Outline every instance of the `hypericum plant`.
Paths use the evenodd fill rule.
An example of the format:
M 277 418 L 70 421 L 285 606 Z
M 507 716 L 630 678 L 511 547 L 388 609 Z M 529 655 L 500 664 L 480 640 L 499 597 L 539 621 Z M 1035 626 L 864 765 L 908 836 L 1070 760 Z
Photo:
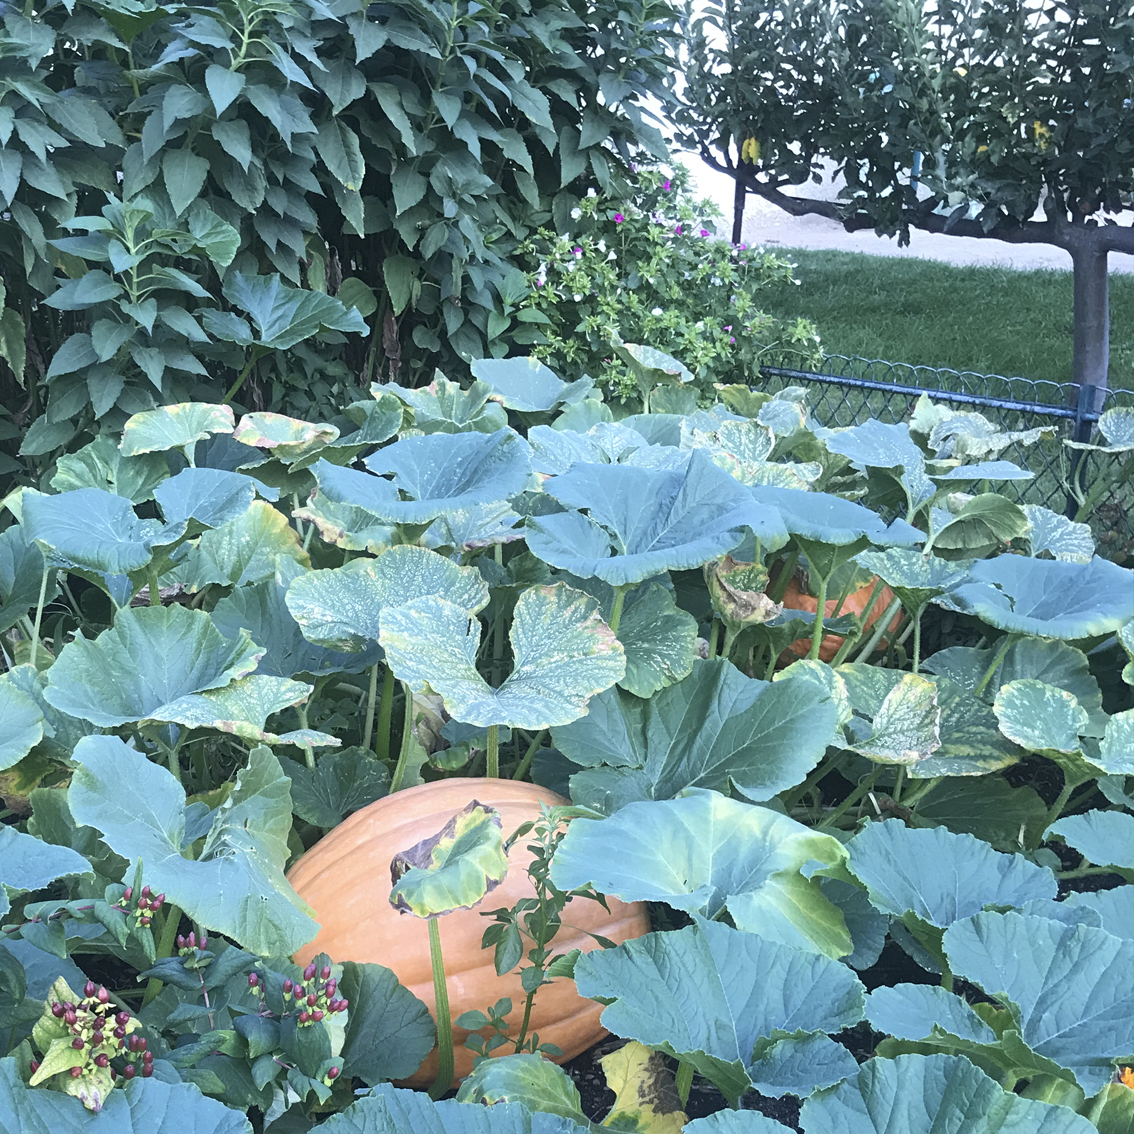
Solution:
M 617 196 L 593 194 L 581 199 L 568 215 L 556 214 L 556 230 L 544 229 L 520 247 L 531 290 L 514 304 L 516 318 L 525 326 L 510 337 L 532 345 L 532 352 L 557 372 L 575 377 L 587 374 L 625 402 L 639 397 L 633 373 L 611 345 L 612 338 L 651 346 L 680 359 L 694 375 L 696 395 L 711 402 L 713 382 L 756 380 L 761 359 L 770 354 L 794 356 L 801 364 L 819 360 L 819 337 L 814 326 L 803 319 L 788 327 L 760 309 L 760 290 L 792 278 L 792 264 L 770 252 L 717 240 L 721 211 L 711 202 L 693 200 L 687 170 L 677 165 L 672 172 L 639 167 L 632 192 Z

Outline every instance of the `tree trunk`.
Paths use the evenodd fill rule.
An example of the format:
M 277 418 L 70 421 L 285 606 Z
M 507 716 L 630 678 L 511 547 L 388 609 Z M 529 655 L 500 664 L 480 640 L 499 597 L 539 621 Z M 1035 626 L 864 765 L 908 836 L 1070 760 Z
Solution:
M 732 235 L 732 242 L 735 246 L 741 242 L 743 216 L 747 190 L 743 178 L 737 176 L 734 183 L 734 211 Z
M 1081 413 L 1097 414 L 1101 412 L 1107 386 L 1109 355 L 1108 253 L 1105 247 L 1089 237 L 1081 241 L 1075 240 L 1069 249 L 1073 262 L 1074 323 L 1073 378 L 1078 387 L 1078 407 Z M 1093 422 L 1080 420 L 1077 424 L 1075 440 L 1089 441 Z

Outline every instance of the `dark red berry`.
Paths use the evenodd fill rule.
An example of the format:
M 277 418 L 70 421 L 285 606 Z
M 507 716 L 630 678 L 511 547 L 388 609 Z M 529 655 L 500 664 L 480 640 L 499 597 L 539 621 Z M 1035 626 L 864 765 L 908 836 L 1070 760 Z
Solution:
M 324 1017 L 324 1011 L 317 1009 L 312 1013 L 312 1019 L 317 1022 L 321 1021 Z
M 94 1063 L 101 1068 L 106 1068 L 109 1064 L 109 1059 L 107 1055 L 99 1053 L 99 1055 L 95 1056 Z
M 317 996 L 314 994 L 309 994 L 306 999 L 306 1003 L 308 1007 L 314 1007 L 317 1003 Z
M 349 1005 L 349 1001 L 345 998 L 341 998 L 338 1002 L 339 1006 L 339 1011 L 346 1010 Z
M 283 983 L 283 991 L 286 996 L 291 993 L 294 987 L 291 979 L 287 978 Z
M 312 962 L 307 965 L 304 971 L 304 980 L 308 981 L 313 979 L 317 970 L 315 964 Z
M 120 1025 L 114 1029 L 113 1034 L 115 1038 L 120 1040 L 124 1038 L 126 1034 L 125 1027 Z
M 178 934 L 176 938 L 176 945 L 179 950 L 185 948 L 187 943 L 184 935 Z
M 153 1068 L 152 1064 L 145 1064 L 142 1069 L 142 1078 L 150 1078 L 153 1074 Z
M 321 971 L 321 978 L 326 981 L 331 975 L 331 968 L 328 966 L 324 966 Z
M 62 1004 L 58 1002 L 52 1002 L 51 1009 L 53 1015 L 57 1018 L 64 1018 L 65 1010 Z
M 196 936 L 194 931 L 190 931 L 187 940 L 188 947 L 192 948 L 196 948 Z
M 104 986 L 99 986 L 97 993 L 97 997 L 101 1005 L 102 1004 L 107 1004 L 110 999 L 110 995 L 108 991 Z
M 129 1022 L 130 1017 L 128 1012 L 124 1011 L 119 1011 L 114 1018 L 117 1024 L 124 1026 Z
M 40 1066 L 40 1062 L 36 1060 L 32 1060 L 30 1063 L 30 1069 L 33 1076 Z
M 123 1071 L 123 1076 L 127 1081 L 134 1077 L 136 1070 L 133 1064 L 128 1064 Z
M 96 986 L 93 981 L 88 980 L 85 985 L 84 990 L 84 995 L 88 998 L 94 997 L 96 990 Z
M 309 1013 L 305 1009 L 299 1013 L 298 1019 L 300 1024 L 305 1024 L 309 1022 L 310 1017 Z
M 333 1080 L 337 1078 L 341 1069 L 337 1066 L 332 1066 L 327 1073 L 327 1078 Z
M 70 1069 L 70 1076 L 73 1078 L 78 1078 L 82 1073 L 82 1067 L 77 1066 Z
M 254 988 L 258 986 L 259 982 L 259 977 L 257 973 L 253 972 L 248 974 L 248 985 Z
M 143 1065 L 147 1065 L 152 1064 L 154 1057 L 151 1051 L 145 1050 L 142 1055 L 142 1059 Z
M 150 905 L 151 910 L 156 912 L 158 910 L 163 906 L 165 898 L 165 894 L 159 894 L 157 897 L 152 899 Z
M 151 894 L 151 888 L 147 885 L 143 885 L 141 892 L 141 897 L 149 898 Z
M 65 1023 L 69 1026 L 75 1025 L 77 1021 L 77 1012 L 73 1009 L 66 1009 L 63 1018 Z
M 126 888 L 123 894 L 123 899 L 127 901 L 131 901 L 133 894 L 133 890 L 132 886 Z
M 85 1043 L 83 1039 L 77 1037 L 72 1041 L 71 1045 L 73 1049 L 77 1050 L 81 1050 L 85 1047 Z
M 148 898 L 144 897 L 140 897 L 137 904 L 139 910 L 145 910 L 149 908 L 150 902 Z
M 199 948 L 203 951 L 208 948 L 208 939 L 206 935 L 202 933 L 199 943 Z
M 307 994 L 304 986 L 297 983 L 294 987 L 294 995 L 297 1001 L 305 998 Z

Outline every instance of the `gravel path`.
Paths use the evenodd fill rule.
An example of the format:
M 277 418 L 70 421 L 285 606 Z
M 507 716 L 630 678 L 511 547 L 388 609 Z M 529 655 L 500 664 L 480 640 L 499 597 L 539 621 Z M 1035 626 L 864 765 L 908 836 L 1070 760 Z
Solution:
M 876 236 L 871 230 L 847 233 L 838 223 L 819 216 L 793 217 L 761 198 L 749 195 L 746 203 L 742 239 L 749 244 L 771 248 L 827 249 L 884 256 L 934 260 L 956 265 L 998 266 L 1019 269 L 1071 270 L 1070 255 L 1063 250 L 1044 244 L 1014 245 L 995 240 L 951 236 L 913 231 L 909 246 L 899 247 L 896 239 Z M 730 223 L 733 213 L 733 180 L 705 165 L 695 154 L 683 155 L 701 195 L 714 199 Z M 1113 252 L 1108 260 L 1111 273 L 1134 273 L 1134 256 Z M 834 186 L 827 184 L 807 187 L 807 192 L 828 199 L 834 197 Z M 1129 223 L 1130 217 L 1124 214 L 1120 223 Z

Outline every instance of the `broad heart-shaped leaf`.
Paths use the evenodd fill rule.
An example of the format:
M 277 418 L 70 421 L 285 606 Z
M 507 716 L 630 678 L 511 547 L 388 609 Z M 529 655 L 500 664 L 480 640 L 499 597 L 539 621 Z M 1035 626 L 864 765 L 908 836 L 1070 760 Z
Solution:
M 247 951 L 265 957 L 288 957 L 315 935 L 318 927 L 282 873 L 289 856 L 287 837 L 292 823 L 288 781 L 276 758 L 266 746 L 254 749 L 227 800 L 217 809 L 197 861 L 182 856 L 186 827 L 185 789 L 163 768 L 112 736 L 84 737 L 73 752 L 78 768 L 68 790 L 68 802 L 76 823 L 94 827 L 112 850 L 132 861 L 142 859 L 149 886 L 163 893 L 192 920 L 239 943 Z
M 462 1083 L 457 1095 L 457 1101 L 492 1108 L 502 1102 L 518 1104 L 533 1112 L 556 1114 L 583 1125 L 587 1123 L 578 1089 L 569 1075 L 558 1066 L 538 1054 L 519 1053 L 482 1061 Z
M 829 1091 L 822 1092 L 806 1100 L 799 1120 L 808 1134 L 883 1134 L 945 1132 L 962 1134 L 1092 1134 L 1096 1127 L 1067 1107 L 1026 1099 L 1005 1090 L 966 1058 L 952 1055 L 909 1055 L 889 1059 L 875 1058 L 860 1067 L 856 1078 L 849 1078 Z
M 44 554 L 31 538 L 24 524 L 13 524 L 0 533 L 0 633 L 8 630 L 37 605 L 45 564 Z M 45 603 L 54 599 L 59 590 L 55 570 L 50 570 L 44 595 Z
M 1134 939 L 1134 885 L 1124 885 L 1105 891 L 1097 891 L 1086 893 L 1074 892 L 1065 899 L 1064 905 L 1094 910 L 1099 916 L 1101 923 L 1100 927 L 1115 936 L 1127 939 Z
M 670 799 L 690 787 L 708 787 L 727 793 L 732 785 L 749 800 L 760 802 L 801 781 L 816 764 L 836 736 L 837 708 L 828 691 L 809 681 L 769 683 L 748 678 L 724 659 L 695 662 L 690 676 L 644 700 L 613 689 L 593 699 L 587 717 L 553 730 L 553 742 L 570 760 L 591 770 L 573 776 L 572 797 L 607 813 L 637 799 Z
M 256 481 L 244 474 L 218 469 L 191 467 L 166 480 L 155 488 L 153 494 L 159 505 L 168 528 L 186 527 L 191 520 L 205 527 L 215 528 L 236 518 L 247 510 L 256 496 Z M 168 531 L 163 537 L 163 542 L 170 541 Z
M 447 547 L 462 551 L 518 541 L 524 538 L 524 531 L 516 526 L 522 518 L 504 500 L 457 510 L 438 517 L 420 539 L 421 544 L 435 549 Z
M 618 630 L 618 639 L 624 647 L 626 656 L 626 674 L 619 683 L 621 687 L 639 697 L 648 698 L 659 690 L 685 678 L 691 672 L 696 653 L 697 622 L 691 615 L 677 607 L 669 590 L 660 583 L 649 582 L 627 597 Z
M 389 768 L 375 757 L 374 753 L 360 747 L 351 747 L 341 751 L 322 754 L 313 769 L 302 763 L 290 760 L 282 763 L 290 780 L 293 812 L 306 822 L 328 829 L 335 827 L 349 814 L 386 795 L 389 789 L 390 775 Z
M 1020 1037 L 1035 1053 L 1071 1070 L 1088 1096 L 1100 1090 L 1112 1077 L 1112 1060 L 1134 1051 L 1134 994 L 1129 977 L 1134 968 L 1134 943 L 1087 925 L 1069 925 L 1041 917 L 1009 913 L 979 913 L 946 929 L 943 944 L 951 969 L 999 999 L 1009 1000 L 1018 1010 Z
M 1071 753 L 1080 749 L 1079 735 L 1089 725 L 1088 715 L 1071 693 L 1035 679 L 1020 679 L 1005 684 L 997 692 L 993 707 L 1001 730 L 1010 740 L 1029 751 Z
M 908 612 L 912 614 L 934 598 L 953 589 L 966 580 L 968 564 L 952 562 L 908 548 L 888 548 L 884 550 L 862 552 L 856 558 L 857 562 L 880 577 L 894 592 Z
M 523 489 L 530 475 L 530 451 L 526 442 L 510 429 L 503 429 L 491 434 L 467 433 L 451 435 L 436 434 L 404 439 L 375 453 L 363 462 L 373 474 L 393 474 L 392 486 L 409 498 L 401 501 L 395 496 L 384 502 L 376 498 L 369 504 L 366 498 L 346 501 L 360 504 L 388 522 L 414 524 L 427 523 L 446 513 L 485 503 L 511 498 Z
M 390 867 L 393 886 L 389 899 L 391 905 L 400 912 L 423 918 L 435 917 L 455 910 L 472 908 L 502 881 L 509 868 L 504 848 L 501 816 L 497 810 L 473 800 L 447 822 L 440 832 L 395 855 Z
M 150 719 L 180 697 L 224 686 L 254 671 L 261 652 L 243 631 L 235 641 L 223 637 L 205 613 L 174 604 L 168 607 L 125 608 L 119 611 L 114 626 L 91 641 L 80 634 L 63 649 L 49 672 L 45 698 L 57 709 L 105 728 Z
M 231 1109 L 215 1099 L 205 1097 L 195 1085 L 180 1082 L 168 1083 L 156 1076 L 146 1079 L 139 1077 L 124 1087 L 110 1091 L 98 1113 L 88 1110 L 79 1099 L 57 1091 L 27 1087 L 16 1057 L 0 1059 L 0 1134 L 110 1134 L 251 1134 L 253 1127 L 243 1112 Z
M 864 541 L 880 547 L 913 545 L 924 541 L 925 535 L 900 519 L 888 525 L 875 513 L 855 503 L 829 494 L 765 486 L 755 486 L 748 490 L 758 503 L 774 508 L 779 512 L 789 532 L 805 539 L 836 546 L 845 546 Z
M 1099 432 L 1107 442 L 1106 446 L 1065 440 L 1064 444 L 1070 448 L 1079 449 L 1098 449 L 1104 452 L 1117 453 L 1129 452 L 1134 449 L 1134 407 L 1120 406 L 1105 411 L 1100 417 L 1098 424 Z
M 600 1022 L 616 1035 L 636 1040 L 688 1062 L 733 1101 L 751 1086 L 750 1072 L 757 1043 L 776 1032 L 797 1033 L 836 1032 L 862 1019 L 865 990 L 850 970 L 840 962 L 697 917 L 696 924 L 674 932 L 652 933 L 614 948 L 585 954 L 578 959 L 574 976 L 580 994 L 608 1004 Z
M 582 509 L 530 519 L 529 549 L 546 562 L 584 578 L 595 576 L 616 587 L 639 582 L 667 570 L 695 568 L 733 549 L 743 540 L 745 526 L 760 524 L 760 509 L 754 507 L 746 489 L 717 467 L 703 450 L 693 451 L 684 469 L 649 469 L 626 465 L 577 464 L 564 474 L 545 481 L 544 490 L 571 509 Z
M 1006 460 L 993 460 L 954 467 L 945 472 L 934 472 L 930 474 L 934 480 L 950 482 L 988 480 L 1023 480 L 1034 479 L 1034 473 Z
M 583 432 L 543 425 L 534 426 L 528 431 L 527 438 L 532 447 L 532 467 L 538 473 L 548 476 L 564 473 L 576 463 L 593 464 L 617 463 L 628 461 L 636 452 L 651 448 L 640 433 L 624 424 L 609 422 L 597 423 Z
M 273 578 L 282 559 L 291 559 L 305 567 L 310 565 L 308 554 L 301 546 L 297 534 L 280 512 L 264 500 L 254 500 L 244 512 L 218 527 L 204 532 L 171 573 L 171 577 L 195 591 L 213 582 L 227 586 L 242 586 Z
M 910 829 L 898 820 L 870 823 L 847 844 L 849 870 L 866 886 L 872 903 L 882 911 L 899 918 L 909 913 L 941 929 L 982 909 L 985 905 L 1018 906 L 1032 899 L 1054 898 L 1058 887 L 1051 871 L 1027 861 L 1022 855 L 1002 855 L 974 836 L 949 832 L 946 828 Z
M 531 1113 L 523 1106 L 501 1102 L 491 1107 L 467 1105 L 454 1099 L 433 1103 L 424 1092 L 397 1089 L 387 1084 L 381 1084 L 346 1109 L 332 1116 L 320 1128 L 328 1134 L 467 1134 L 577 1134 L 586 1128 L 562 1116 L 543 1113 Z
M 34 699 L 25 693 L 13 683 L 9 675 L 0 675 L 0 772 L 21 761 L 44 736 L 44 717 Z
M 278 459 L 286 463 L 291 463 L 325 447 L 338 439 L 339 431 L 336 426 L 325 423 L 312 423 L 273 412 L 257 412 L 243 415 L 233 434 L 234 440 L 245 445 L 265 449 Z
M 476 567 L 460 567 L 440 554 L 424 548 L 403 545 L 391 548 L 374 559 L 355 559 L 340 568 L 298 574 L 287 588 L 286 605 L 308 641 L 337 650 L 358 651 L 379 639 L 380 619 L 383 609 L 432 596 L 442 597 L 472 615 L 488 605 L 490 590 Z
M 124 575 L 145 567 L 152 557 L 152 548 L 158 540 L 161 527 L 156 521 L 138 519 L 128 499 L 97 488 L 86 488 L 56 495 L 25 494 L 23 502 L 23 524 L 27 533 L 57 565 L 113 575 Z
M 230 406 L 201 403 L 181 403 L 135 414 L 124 424 L 120 450 L 126 457 L 172 449 L 186 449 L 216 433 L 232 433 L 235 427 L 235 415 Z
M 928 758 L 941 747 L 940 725 L 941 713 L 937 703 L 937 690 L 933 682 L 916 674 L 904 674 L 883 700 L 874 717 L 869 735 L 848 747 L 876 763 L 912 766 Z
M 1098 754 L 1090 754 L 1090 762 L 1110 775 L 1134 775 L 1134 708 L 1114 715 L 1107 723 L 1103 739 Z
M 572 404 L 582 399 L 595 383 L 587 377 L 571 383 L 564 383 L 547 367 L 531 356 L 507 359 L 478 359 L 469 364 L 473 377 L 492 386 L 494 400 L 498 401 L 506 408 L 522 412 L 534 413 L 551 411 L 563 403 Z
M 321 331 L 330 330 L 365 333 L 367 326 L 359 311 L 324 293 L 285 286 L 279 275 L 263 276 L 232 272 L 226 278 L 223 290 L 227 299 L 250 315 L 258 330 L 258 340 L 261 345 L 278 350 L 286 350 Z
M 339 994 L 348 1000 L 351 1008 L 342 1045 L 343 1073 L 350 1077 L 358 1077 L 371 1086 L 384 1081 L 408 1077 L 414 1073 L 435 1045 L 436 1029 L 426 1005 L 399 983 L 394 973 L 381 965 L 346 962 L 338 986 Z
M 134 456 L 126 456 L 112 437 L 104 434 L 74 453 L 61 455 L 56 461 L 56 471 L 51 480 L 51 486 L 58 492 L 62 493 L 90 487 L 107 490 L 124 497 L 136 504 L 151 498 L 155 487 L 169 476 L 169 468 L 165 458 L 155 452 Z
M 632 803 L 604 820 L 573 820 L 553 859 L 551 877 L 566 892 L 590 883 L 600 892 L 629 901 L 660 901 L 683 911 L 715 918 L 726 909 L 737 928 L 800 948 L 838 958 L 853 951 L 841 911 L 823 896 L 818 878 L 805 878 L 800 870 L 811 861 L 830 867 L 845 861 L 846 853 L 834 837 L 817 833 L 778 812 L 727 798 L 715 792 L 696 789 L 675 800 Z
M 489 400 L 493 390 L 487 383 L 476 381 L 466 391 L 436 370 L 434 380 L 428 386 L 416 389 L 407 389 L 393 383 L 387 385 L 375 383 L 371 385 L 371 393 L 376 397 L 389 392 L 410 407 L 414 413 L 414 426 L 425 434 L 442 433 L 451 434 L 468 431 L 493 433 L 507 426 L 507 414 L 500 404 Z
M 1095 543 L 1089 524 L 1077 523 L 1049 509 L 1035 505 L 1022 505 L 1031 525 L 1026 537 L 1032 555 L 1037 556 L 1046 551 L 1057 560 L 1082 563 L 1088 563 L 1095 554 Z
M 443 699 L 447 712 L 460 721 L 478 726 L 505 725 L 536 730 L 569 723 L 586 713 L 589 699 L 618 682 L 625 675 L 625 653 L 609 627 L 601 620 L 596 600 L 562 584 L 527 588 L 517 600 L 510 635 L 514 660 L 514 670 L 498 689 L 492 689 L 476 669 L 481 626 L 466 609 L 441 597 L 425 597 L 404 605 L 386 607 L 381 616 L 380 642 L 397 677 L 418 688 L 426 684 Z
M 1091 863 L 1101 866 L 1114 866 L 1126 871 L 1134 871 L 1134 816 L 1126 812 L 1093 810 L 1084 814 L 1065 816 L 1057 821 L 1047 832 L 1047 837 L 1059 837 L 1079 852 Z
M 237 588 L 217 603 L 212 612 L 212 619 L 223 635 L 234 640 L 243 628 L 255 643 L 265 651 L 257 666 L 256 673 L 278 677 L 293 677 L 303 673 L 315 676 L 337 672 L 360 673 L 378 660 L 379 651 L 375 643 L 355 653 L 328 650 L 307 640 L 287 606 L 286 599 L 289 582 L 301 576 L 310 574 L 292 560 L 284 559 L 278 564 L 276 577 L 251 586 Z
M 337 737 L 305 728 L 279 735 L 264 731 L 267 719 L 274 714 L 306 701 L 312 690 L 312 686 L 286 678 L 253 674 L 232 682 L 222 688 L 184 695 L 154 711 L 151 719 L 179 724 L 187 728 L 210 728 L 234 734 L 249 743 L 290 744 L 301 746 L 337 746 L 340 742 Z
M 906 494 L 911 508 L 916 508 L 934 495 L 936 487 L 926 474 L 924 454 L 910 436 L 909 426 L 904 424 L 888 424 L 871 419 L 862 424 L 835 431 L 827 431 L 822 438 L 828 450 L 846 456 L 857 469 L 862 470 L 869 468 L 900 470 L 896 475 Z
M 10 907 L 8 892 L 30 891 L 40 889 L 61 876 L 91 873 L 93 868 L 86 858 L 71 848 L 46 843 L 32 835 L 19 832 L 13 826 L 0 826 L 0 915 L 7 913 Z
M 965 1000 L 939 986 L 919 984 L 899 984 L 880 987 L 867 996 L 866 1015 L 874 1028 L 896 1038 L 916 1041 L 930 1038 L 936 1029 L 963 1040 L 981 1044 L 997 1043 L 996 1033 L 972 1008 Z
M 1134 572 L 1098 557 L 1085 564 L 1027 558 L 1015 555 L 1001 555 L 994 559 L 977 561 L 970 570 L 970 579 L 948 595 L 949 602 L 963 611 L 975 614 L 989 625 L 1010 632 L 1064 639 L 1079 639 L 1112 633 L 1134 616 Z

